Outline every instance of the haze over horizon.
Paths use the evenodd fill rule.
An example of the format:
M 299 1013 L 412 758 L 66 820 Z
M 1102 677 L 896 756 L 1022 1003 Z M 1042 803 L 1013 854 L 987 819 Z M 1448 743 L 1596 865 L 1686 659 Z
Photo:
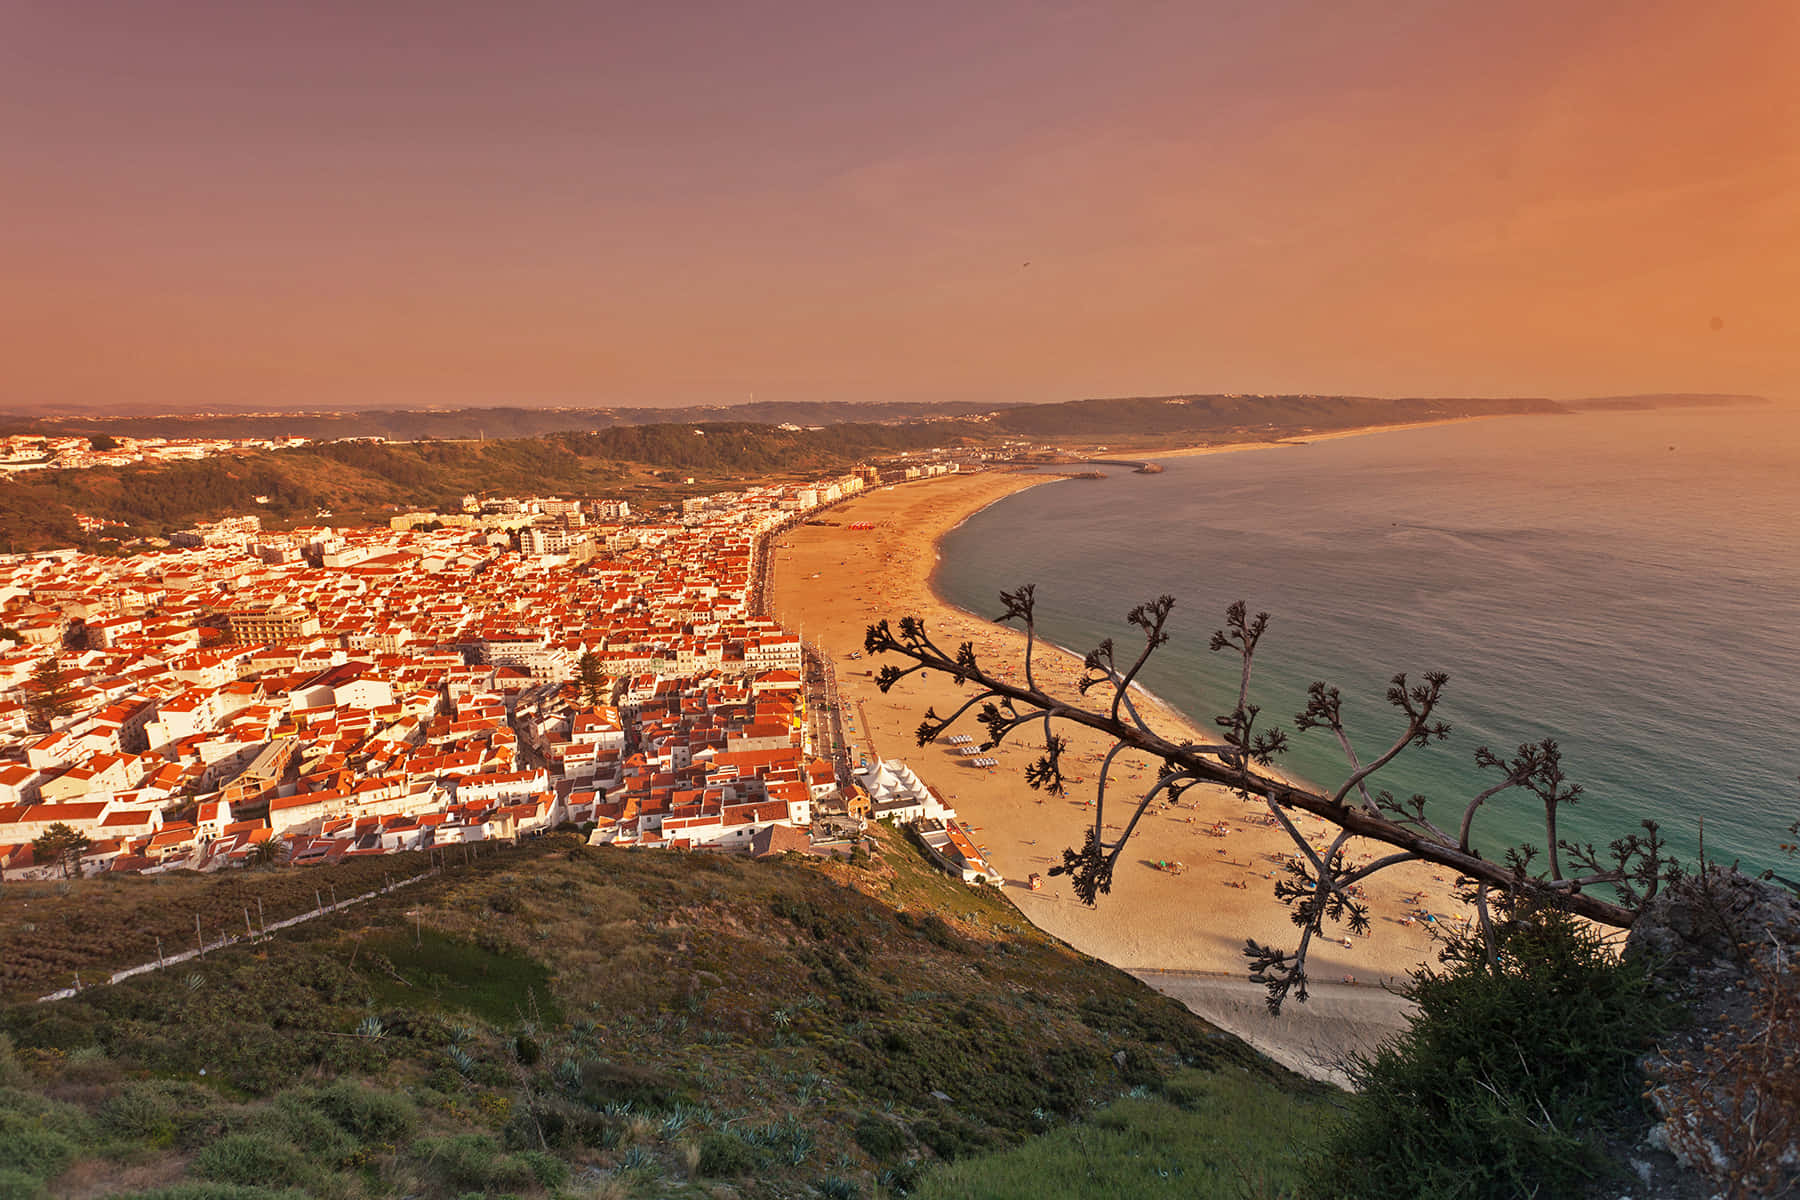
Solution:
M 1165 5 L 1005 2 L 864 9 L 808 1 L 625 9 L 560 2 L 254 6 L 199 0 L 74 5 L 0 0 L 0 174 L 8 365 L 0 408 L 16 410 L 716 404 L 761 400 L 971 400 L 998 403 L 1200 391 L 1560 397 L 1702 390 L 1800 398 L 1799 292 L 1800 8 L 1781 0 L 1716 5 L 1533 0 L 1494 9 L 1416 1 Z

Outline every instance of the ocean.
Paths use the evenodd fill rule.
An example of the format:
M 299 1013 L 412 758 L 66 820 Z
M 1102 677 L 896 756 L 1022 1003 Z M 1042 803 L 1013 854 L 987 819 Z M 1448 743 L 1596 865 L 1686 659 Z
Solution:
M 1111 635 L 1122 651 L 1142 645 L 1124 618 L 1132 604 L 1167 592 L 1177 599 L 1167 644 L 1144 672 L 1144 685 L 1208 729 L 1236 691 L 1236 660 L 1206 649 L 1233 600 L 1270 613 L 1251 699 L 1289 731 L 1313 679 L 1338 686 L 1352 740 L 1366 761 L 1402 727 L 1382 697 L 1392 674 L 1444 670 L 1450 677 L 1438 714 L 1454 727 L 1448 742 L 1404 753 L 1376 782 L 1399 795 L 1426 794 L 1439 824 L 1454 827 L 1465 799 L 1493 781 L 1472 759 L 1481 744 L 1503 754 L 1548 736 L 1560 741 L 1565 771 L 1586 793 L 1559 817 L 1565 836 L 1602 845 L 1653 817 L 1685 861 L 1694 857 L 1703 831 L 1707 857 L 1800 877 L 1800 863 L 1777 850 L 1800 805 L 1800 420 L 1787 408 L 1741 407 L 1501 418 L 1255 450 L 1165 460 L 1159 476 L 1109 468 L 1107 480 L 1059 480 L 1008 498 L 974 515 L 945 539 L 935 582 L 951 603 L 991 618 L 1001 589 L 1035 582 L 1041 633 L 1080 652 Z M 1524 840 L 1543 848 L 1541 805 L 1517 790 L 1492 800 L 1475 824 L 1484 854 Z M 1335 787 L 1346 771 L 1333 739 L 1319 731 L 1294 736 L 1282 767 L 1316 784 Z

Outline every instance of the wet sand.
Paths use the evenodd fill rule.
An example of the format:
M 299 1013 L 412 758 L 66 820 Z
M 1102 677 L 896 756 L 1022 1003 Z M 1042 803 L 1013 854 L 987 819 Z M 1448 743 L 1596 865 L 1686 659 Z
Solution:
M 1104 739 L 1093 731 L 1068 727 L 1070 774 L 1084 780 L 1061 799 L 1031 790 L 1022 768 L 1041 752 L 1041 736 L 1023 728 L 991 755 L 1000 765 L 990 771 L 970 766 L 944 740 L 919 748 L 913 734 L 928 706 L 946 715 L 973 694 L 936 671 L 908 677 L 884 697 L 872 682 L 881 660 L 848 658 L 861 648 L 867 625 L 882 618 L 921 615 L 940 647 L 972 641 L 984 665 L 1020 673 L 1024 638 L 1012 628 L 979 617 L 944 604 L 929 585 L 939 538 L 973 512 L 1028 486 L 1071 486 L 1031 473 L 986 472 L 910 483 L 870 492 L 821 515 L 834 525 L 802 525 L 783 535 L 775 553 L 773 599 L 778 616 L 831 657 L 854 722 L 857 748 L 905 761 L 954 805 L 1005 880 L 1006 893 L 1035 925 L 1086 953 L 1128 970 L 1296 1069 L 1341 1080 L 1339 1073 L 1320 1066 L 1334 1048 L 1367 1047 L 1404 1027 L 1404 1005 L 1382 988 L 1437 954 L 1427 925 L 1399 923 L 1415 907 L 1447 917 L 1459 912 L 1446 870 L 1419 863 L 1392 869 L 1368 882 L 1374 928 L 1369 936 L 1314 945 L 1309 964 L 1314 996 L 1304 1006 L 1291 1000 L 1280 1019 L 1267 1018 L 1241 952 L 1246 938 L 1291 949 L 1298 941 L 1286 909 L 1272 896 L 1273 878 L 1290 845 L 1261 807 L 1216 787 L 1194 787 L 1176 805 L 1158 804 L 1145 816 L 1118 864 L 1112 891 L 1091 908 L 1074 899 L 1066 879 L 1046 874 L 1064 847 L 1078 846 L 1092 818 L 1091 796 Z M 1111 835 L 1128 820 L 1127 792 L 1147 788 L 1153 775 L 1147 756 L 1127 753 L 1116 759 L 1106 816 Z M 1036 678 L 1051 691 L 1072 693 L 1079 660 L 1040 646 Z M 1139 708 L 1153 728 L 1174 739 L 1212 740 L 1176 714 L 1139 696 Z M 1175 637 L 1208 638 L 1221 615 L 1188 613 L 1172 632 Z M 1327 841 L 1327 823 L 1295 813 L 1296 824 L 1316 846 Z M 971 712 L 952 731 L 985 737 Z M 1122 599 L 1117 639 L 1125 647 L 1137 636 L 1124 620 Z M 1377 855 L 1375 846 L 1350 844 L 1351 860 Z M 1041 892 L 1026 884 L 1033 871 L 1045 875 Z M 1158 869 L 1158 861 L 1183 864 L 1179 873 Z

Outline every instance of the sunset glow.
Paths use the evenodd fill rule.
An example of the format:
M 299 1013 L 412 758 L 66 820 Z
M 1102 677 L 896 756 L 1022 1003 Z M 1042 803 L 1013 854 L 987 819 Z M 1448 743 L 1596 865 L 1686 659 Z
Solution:
M 228 3 L 191 0 L 75 5 L 14 0 L 0 8 L 0 245 L 8 370 L 0 407 L 19 410 L 740 402 L 747 399 L 1035 401 L 1185 391 L 1568 396 L 1694 390 L 1800 396 L 1800 88 L 1800 8 L 1785 0 L 1721 3 L 1335 3 L 775 5 Z

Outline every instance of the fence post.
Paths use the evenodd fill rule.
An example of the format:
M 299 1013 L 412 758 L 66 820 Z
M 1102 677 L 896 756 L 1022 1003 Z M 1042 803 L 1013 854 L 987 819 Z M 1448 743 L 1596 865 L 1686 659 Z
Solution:
M 200 915 L 196 913 L 195 918 L 197 949 L 197 956 L 203 956 L 205 949 Z
M 267 927 L 262 898 L 258 895 L 257 899 L 258 907 L 258 922 L 264 934 L 266 935 Z

